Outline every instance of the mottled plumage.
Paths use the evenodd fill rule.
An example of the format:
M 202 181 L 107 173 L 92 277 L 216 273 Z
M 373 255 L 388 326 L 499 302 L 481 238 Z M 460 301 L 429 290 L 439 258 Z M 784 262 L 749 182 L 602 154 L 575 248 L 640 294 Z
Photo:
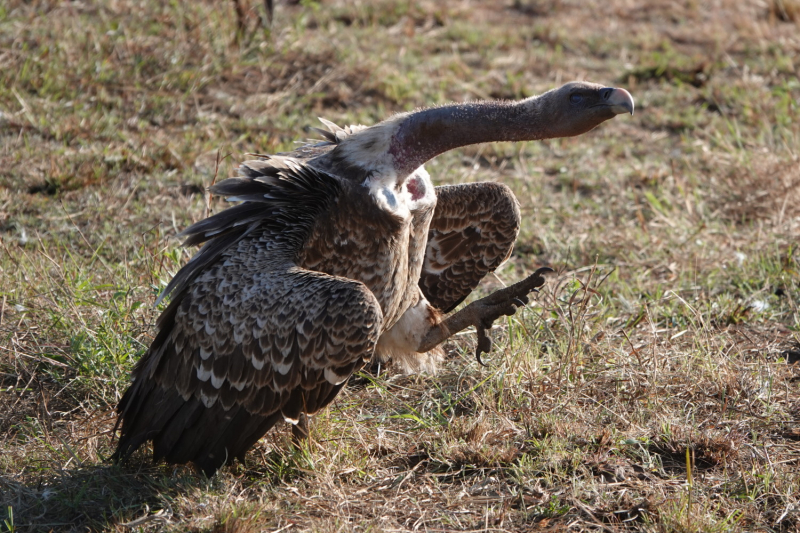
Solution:
M 436 187 L 437 205 L 429 230 L 424 263 L 419 283 L 423 293 L 430 303 L 443 312 L 449 312 L 465 299 L 487 274 L 496 270 L 510 255 L 520 227 L 520 214 L 517 201 L 510 189 L 504 185 L 496 183 L 472 183 Z
M 239 458 L 279 420 L 299 423 L 331 402 L 350 375 L 375 356 L 393 360 L 406 370 L 434 370 L 441 355 L 440 342 L 471 324 L 479 330 L 479 354 L 491 346 L 485 331 L 498 316 L 512 314 L 543 281 L 538 272 L 445 318 L 442 314 L 451 310 L 508 257 L 519 230 L 520 216 L 516 201 L 508 187 L 491 183 L 434 187 L 421 164 L 442 151 L 473 142 L 579 134 L 634 106 L 628 92 L 587 84 L 574 84 L 522 102 L 465 104 L 400 115 L 370 128 L 355 126 L 341 128 L 325 121 L 324 141 L 302 147 L 292 153 L 242 162 L 238 176 L 211 186 L 211 192 L 241 203 L 191 226 L 184 233 L 187 245 L 204 244 L 201 249 L 181 270 L 163 292 L 171 301 L 157 322 L 158 335 L 133 371 L 133 382 L 119 403 L 121 434 L 115 458 L 124 458 L 149 439 L 153 441 L 154 458 L 177 463 L 193 462 L 209 475 L 234 457 Z M 565 124 L 538 123 L 551 115 L 564 118 Z M 573 107 L 576 90 L 590 101 Z M 489 121 L 482 124 L 469 123 L 482 114 Z M 572 107 L 575 116 L 565 115 L 562 106 Z

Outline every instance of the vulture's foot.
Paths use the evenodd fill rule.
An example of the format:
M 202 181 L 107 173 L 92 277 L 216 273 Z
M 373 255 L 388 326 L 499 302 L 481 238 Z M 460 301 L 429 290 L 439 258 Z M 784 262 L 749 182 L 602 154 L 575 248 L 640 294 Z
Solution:
M 529 300 L 528 295 L 532 292 L 536 292 L 545 282 L 544 274 L 554 271 L 550 268 L 544 267 L 538 269 L 532 274 L 521 281 L 495 292 L 488 296 L 473 302 L 443 321 L 426 335 L 418 352 L 423 352 L 431 349 L 451 336 L 471 325 L 476 327 L 478 338 L 476 352 L 476 359 L 480 364 L 485 366 L 481 359 L 481 354 L 491 350 L 492 342 L 487 333 L 491 328 L 494 321 L 502 316 L 512 316 L 518 308 L 527 304 Z
M 476 358 L 479 364 L 486 366 L 481 359 L 481 354 L 490 352 L 492 347 L 492 341 L 488 334 L 495 320 L 503 316 L 512 316 L 518 308 L 526 305 L 529 301 L 528 295 L 532 292 L 538 292 L 538 289 L 544 285 L 545 281 L 543 274 L 554 271 L 548 267 L 542 267 L 523 280 L 505 288 L 497 291 L 488 296 L 474 302 L 466 307 L 476 306 L 476 313 L 480 318 L 478 322 L 474 324 L 477 332 Z

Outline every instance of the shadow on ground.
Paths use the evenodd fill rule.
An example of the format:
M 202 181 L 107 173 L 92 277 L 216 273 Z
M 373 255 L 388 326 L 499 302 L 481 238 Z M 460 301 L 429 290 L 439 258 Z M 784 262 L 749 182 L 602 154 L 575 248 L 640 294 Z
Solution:
M 90 465 L 67 469 L 43 468 L 40 476 L 27 476 L 27 480 L 22 483 L 0 475 L 0 498 L 4 503 L 0 512 L 0 524 L 13 531 L 31 531 L 52 530 L 63 531 L 104 529 L 110 524 L 126 524 L 132 526 L 160 520 L 168 520 L 172 513 L 168 506 L 169 494 L 184 493 L 210 481 L 192 474 L 190 470 L 142 465 L 137 471 L 130 465 L 123 467 L 115 465 Z

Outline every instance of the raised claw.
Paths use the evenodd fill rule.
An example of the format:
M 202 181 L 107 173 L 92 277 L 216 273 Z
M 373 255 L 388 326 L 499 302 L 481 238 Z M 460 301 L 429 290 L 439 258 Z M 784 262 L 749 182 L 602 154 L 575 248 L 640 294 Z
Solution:
M 493 343 L 491 338 L 487 335 L 488 330 L 482 326 L 476 328 L 477 334 L 476 361 L 482 366 L 486 367 L 487 365 L 482 361 L 481 356 L 482 353 L 488 353 L 491 351 Z
M 459 311 L 451 315 L 431 329 L 420 342 L 416 350 L 420 353 L 429 351 L 454 334 L 463 330 L 471 325 L 476 327 L 478 336 L 478 343 L 476 353 L 476 359 L 482 366 L 481 354 L 491 350 L 492 344 L 487 332 L 492 326 L 493 321 L 503 315 L 512 316 L 518 308 L 526 305 L 529 301 L 528 295 L 544 285 L 545 281 L 543 274 L 554 271 L 550 268 L 542 267 L 521 281 L 511 285 L 479 300 L 474 301 Z
M 529 303 L 528 293 L 539 292 L 538 288 L 544 285 L 545 281 L 543 274 L 555 271 L 548 267 L 542 267 L 523 280 L 493 294 L 484 299 L 496 305 L 501 305 L 504 301 L 508 303 L 497 316 L 487 316 L 482 320 L 480 325 L 476 325 L 477 336 L 476 357 L 477 362 L 486 367 L 481 358 L 481 353 L 489 353 L 492 347 L 492 341 L 488 334 L 495 319 L 502 315 L 512 316 L 519 307 L 523 307 Z

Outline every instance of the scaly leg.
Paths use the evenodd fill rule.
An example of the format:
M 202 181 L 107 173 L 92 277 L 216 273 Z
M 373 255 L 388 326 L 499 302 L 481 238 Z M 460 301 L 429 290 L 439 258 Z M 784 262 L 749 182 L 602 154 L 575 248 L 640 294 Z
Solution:
M 244 9 L 241 4 L 241 0 L 233 0 L 236 14 L 237 18 L 237 29 L 235 38 L 235 42 L 238 44 L 244 35 L 246 30 L 246 25 L 245 14 Z
M 307 439 L 309 435 L 309 430 L 308 426 L 309 422 L 308 417 L 305 413 L 301 412 L 298 417 L 298 424 L 292 424 L 292 442 L 295 447 L 299 447 L 301 443 Z

